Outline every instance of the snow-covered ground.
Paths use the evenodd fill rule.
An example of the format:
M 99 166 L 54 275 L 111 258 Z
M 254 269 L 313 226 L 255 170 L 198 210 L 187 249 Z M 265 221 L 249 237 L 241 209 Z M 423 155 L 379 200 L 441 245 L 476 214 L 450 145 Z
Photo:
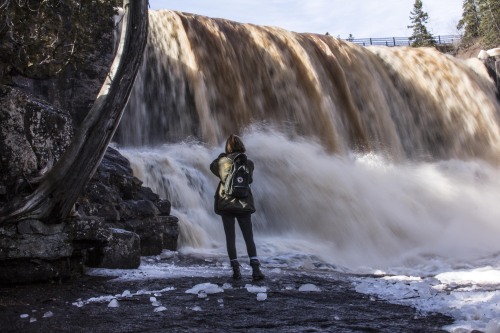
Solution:
M 398 304 L 413 306 L 423 312 L 436 312 L 448 315 L 456 319 L 454 324 L 443 328 L 451 332 L 462 333 L 478 330 L 488 333 L 500 333 L 500 269 L 489 266 L 472 269 L 464 269 L 442 273 L 434 276 L 423 277 L 415 276 L 390 276 L 384 275 L 372 278 L 354 278 L 353 282 L 358 292 L 374 295 L 382 299 Z
M 271 277 L 286 274 L 287 269 L 301 270 L 308 274 L 328 274 L 337 279 L 346 279 L 352 283 L 356 291 L 370 295 L 375 298 L 398 304 L 411 306 L 419 310 L 424 317 L 426 313 L 433 312 L 449 315 L 456 320 L 453 325 L 442 328 L 453 333 L 465 333 L 477 330 L 487 333 L 500 333 L 500 264 L 496 267 L 488 266 L 477 268 L 463 268 L 428 276 L 392 275 L 381 272 L 371 276 L 344 274 L 327 265 L 323 265 L 315 259 L 304 255 L 301 261 L 296 256 L 287 263 L 281 256 L 278 264 L 273 258 L 263 258 L 263 267 Z M 164 251 L 163 255 L 144 258 L 140 268 L 133 270 L 91 269 L 87 274 L 95 276 L 112 276 L 118 281 L 125 281 L 199 276 L 209 278 L 230 275 L 230 268 L 224 257 L 209 258 L 191 265 L 173 263 L 178 254 L 176 252 Z M 108 302 L 110 307 L 116 306 L 120 299 L 133 296 L 128 290 L 113 296 L 105 295 L 86 300 L 79 300 L 72 304 L 81 307 L 91 302 Z M 201 297 L 207 294 L 218 293 L 232 287 L 229 283 L 219 286 L 208 282 L 202 285 L 194 285 L 185 293 L 194 293 Z M 264 282 L 262 286 L 245 285 L 247 291 L 256 294 L 256 301 L 266 301 L 269 291 Z M 301 285 L 298 291 L 311 292 L 321 292 L 321 286 L 310 284 Z M 163 290 L 142 290 L 137 292 L 143 294 L 160 295 L 173 289 L 169 288 Z M 162 311 L 161 305 L 151 299 L 156 311 Z M 246 264 L 242 263 L 244 269 L 250 269 Z

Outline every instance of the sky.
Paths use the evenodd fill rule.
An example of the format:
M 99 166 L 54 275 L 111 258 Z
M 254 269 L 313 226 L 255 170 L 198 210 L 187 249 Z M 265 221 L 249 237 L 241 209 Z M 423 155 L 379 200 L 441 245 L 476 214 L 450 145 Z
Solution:
M 354 38 L 383 37 L 409 37 L 413 31 L 407 28 L 410 23 L 410 16 L 415 0 L 318 0 L 243 0 L 239 1 L 225 0 L 150 0 L 150 8 L 154 10 L 161 9 L 166 9 L 202 15 L 214 18 L 222 18 L 244 23 L 251 23 L 259 25 L 275 26 L 296 32 L 327 33 L 336 37 L 347 38 L 351 33 Z M 458 34 L 456 26 L 462 14 L 462 0 L 423 0 L 423 9 L 429 16 L 427 27 L 434 36 Z

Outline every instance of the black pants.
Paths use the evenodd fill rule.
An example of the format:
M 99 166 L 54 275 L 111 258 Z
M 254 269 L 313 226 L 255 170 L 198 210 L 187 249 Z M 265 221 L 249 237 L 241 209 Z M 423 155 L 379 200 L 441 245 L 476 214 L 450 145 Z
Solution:
M 257 257 L 256 248 L 253 238 L 253 232 L 252 228 L 251 215 L 238 216 L 228 215 L 222 215 L 222 219 L 226 238 L 226 242 L 228 255 L 230 260 L 234 260 L 237 259 L 236 245 L 235 242 L 235 218 L 237 219 L 246 245 L 247 251 L 249 258 Z

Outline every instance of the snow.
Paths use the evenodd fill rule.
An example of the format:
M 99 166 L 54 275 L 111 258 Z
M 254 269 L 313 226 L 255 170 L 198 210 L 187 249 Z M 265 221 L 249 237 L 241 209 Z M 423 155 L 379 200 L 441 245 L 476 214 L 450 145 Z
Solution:
M 161 295 L 161 293 L 171 291 L 176 289 L 173 287 L 167 287 L 160 290 L 154 290 L 150 291 L 144 290 L 139 290 L 135 293 L 131 293 L 130 291 L 126 290 L 120 294 L 114 295 L 106 295 L 94 297 L 88 298 L 90 299 L 84 300 L 79 299 L 71 304 L 77 307 L 82 307 L 88 304 L 93 303 L 104 303 L 108 302 L 109 303 L 115 300 L 117 301 L 123 298 L 128 298 L 136 296 L 145 295 L 150 295 L 152 294 L 157 295 Z M 149 299 L 157 299 L 152 297 Z
M 356 291 L 371 295 L 375 295 L 381 299 L 389 301 L 393 303 L 412 306 L 423 312 L 435 312 L 448 315 L 456 319 L 453 324 L 444 328 L 450 332 L 455 333 L 469 332 L 475 330 L 491 333 L 500 333 L 500 270 L 488 266 L 480 268 L 458 270 L 440 273 L 434 276 L 424 277 L 407 276 L 403 275 L 397 276 L 385 276 L 366 278 L 355 278 L 352 283 L 356 286 Z

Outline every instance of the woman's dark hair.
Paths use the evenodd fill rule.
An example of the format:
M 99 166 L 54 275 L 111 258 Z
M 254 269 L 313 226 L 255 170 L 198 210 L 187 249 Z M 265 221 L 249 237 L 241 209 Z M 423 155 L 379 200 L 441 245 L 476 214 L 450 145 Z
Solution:
M 235 152 L 243 153 L 247 151 L 242 141 L 237 135 L 233 134 L 231 134 L 228 138 L 226 142 L 225 151 L 228 154 Z

